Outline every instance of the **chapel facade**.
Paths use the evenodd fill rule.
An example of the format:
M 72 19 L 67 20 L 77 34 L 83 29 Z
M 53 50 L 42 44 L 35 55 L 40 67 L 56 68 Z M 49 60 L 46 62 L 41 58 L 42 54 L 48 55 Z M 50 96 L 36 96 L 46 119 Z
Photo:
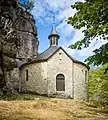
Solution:
M 57 32 L 55 26 L 53 26 L 52 29 L 51 33 L 48 37 L 48 38 L 50 42 L 50 47 L 46 50 L 40 54 L 35 58 L 30 61 L 25 63 L 20 66 L 20 92 L 32 92 L 53 97 L 57 97 L 72 98 L 78 100 L 87 100 L 88 96 L 88 73 L 89 67 L 84 63 L 75 59 L 68 54 L 63 48 L 58 46 L 58 41 L 60 37 Z

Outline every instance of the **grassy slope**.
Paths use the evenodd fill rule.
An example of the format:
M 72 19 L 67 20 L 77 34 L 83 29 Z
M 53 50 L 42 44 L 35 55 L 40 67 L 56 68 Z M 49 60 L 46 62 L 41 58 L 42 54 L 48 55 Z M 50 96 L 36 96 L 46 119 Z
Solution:
M 98 108 L 91 106 L 87 103 L 77 101 L 69 99 L 65 99 L 49 98 L 42 98 L 39 100 L 21 100 L 7 101 L 1 100 L 0 103 L 0 120 L 85 120 L 84 118 L 89 118 L 87 120 L 108 120 L 108 111 L 103 111 Z M 92 119 L 89 119 L 90 118 Z

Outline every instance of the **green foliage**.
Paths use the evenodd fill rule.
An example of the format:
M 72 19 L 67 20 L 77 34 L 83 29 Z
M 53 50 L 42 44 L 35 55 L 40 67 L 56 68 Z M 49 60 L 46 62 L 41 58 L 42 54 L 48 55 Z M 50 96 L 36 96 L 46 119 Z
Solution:
M 92 56 L 91 56 L 85 60 L 86 63 L 87 61 L 89 65 L 93 63 L 94 61 L 94 65 L 101 65 L 99 64 L 103 65 L 107 63 L 108 63 L 108 43 L 104 45 L 102 45 L 99 49 L 95 49 L 93 52 L 96 54 Z
M 92 100 L 100 102 L 101 104 L 106 105 L 107 104 L 108 106 L 108 73 L 104 74 L 104 70 L 106 67 L 105 65 L 104 67 L 91 70 L 90 69 L 89 78 L 89 82 L 88 86 L 89 92 L 89 96 L 90 100 L 91 100 L 94 101 Z
M 67 23 L 72 25 L 74 28 L 79 29 L 83 28 L 85 30 L 81 31 L 84 33 L 84 39 L 81 40 L 72 45 L 69 46 L 70 48 L 75 49 L 80 49 L 89 47 L 90 44 L 93 39 L 94 41 L 94 37 L 97 40 L 108 40 L 108 1 L 106 0 L 85 0 L 85 2 L 77 2 L 73 5 L 72 6 L 71 5 L 72 9 L 76 9 L 77 11 L 74 16 L 68 18 Z M 94 55 L 89 57 L 89 58 L 85 61 L 89 63 L 87 64 L 92 64 L 97 65 L 104 64 L 108 63 L 108 43 L 106 43 L 98 49 L 94 50 Z
M 34 1 L 32 0 L 22 0 L 22 2 L 18 2 L 18 6 L 26 10 L 27 11 L 31 11 L 33 9 L 34 5 Z

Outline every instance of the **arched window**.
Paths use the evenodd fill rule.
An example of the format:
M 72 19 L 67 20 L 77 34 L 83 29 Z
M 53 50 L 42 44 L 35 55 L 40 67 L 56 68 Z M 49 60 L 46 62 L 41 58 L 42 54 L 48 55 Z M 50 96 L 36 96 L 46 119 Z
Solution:
M 58 74 L 56 77 L 56 90 L 59 91 L 65 91 L 65 76 L 62 74 Z
M 85 71 L 85 81 L 87 84 L 87 71 Z
M 26 71 L 26 81 L 28 81 L 28 68 Z

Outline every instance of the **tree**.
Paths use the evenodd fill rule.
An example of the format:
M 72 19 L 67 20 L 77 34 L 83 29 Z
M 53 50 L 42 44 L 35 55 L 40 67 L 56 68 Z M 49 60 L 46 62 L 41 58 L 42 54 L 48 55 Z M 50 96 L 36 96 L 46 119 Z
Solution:
M 33 9 L 34 5 L 34 1 L 32 0 L 19 0 L 18 2 L 18 6 L 26 10 L 27 11 L 31 11 Z
M 83 39 L 78 41 L 74 44 L 69 46 L 69 48 L 76 49 L 82 50 L 80 49 L 84 48 L 88 48 L 91 42 L 91 41 L 95 39 L 100 41 L 101 40 L 108 40 L 108 1 L 106 0 L 85 0 L 85 2 L 77 2 L 73 5 L 72 6 L 71 5 L 72 9 L 76 9 L 77 11 L 74 15 L 74 16 L 68 18 L 67 23 L 72 25 L 74 28 L 79 29 L 84 28 L 84 30 L 82 32 L 84 33 L 84 37 Z M 87 61 L 88 65 L 92 64 L 97 65 L 103 65 L 107 63 L 108 63 L 108 41 L 107 43 L 102 45 L 99 49 L 96 49 L 92 52 L 94 52 L 94 55 L 87 58 L 85 61 L 86 63 Z M 108 69 L 107 67 L 106 71 Z
M 104 74 L 104 69 L 107 67 L 105 66 L 101 67 L 96 69 L 90 70 L 89 75 L 89 81 L 88 88 L 89 96 L 89 100 L 94 101 L 96 100 L 97 102 L 106 105 L 104 104 L 108 104 L 108 74 Z

